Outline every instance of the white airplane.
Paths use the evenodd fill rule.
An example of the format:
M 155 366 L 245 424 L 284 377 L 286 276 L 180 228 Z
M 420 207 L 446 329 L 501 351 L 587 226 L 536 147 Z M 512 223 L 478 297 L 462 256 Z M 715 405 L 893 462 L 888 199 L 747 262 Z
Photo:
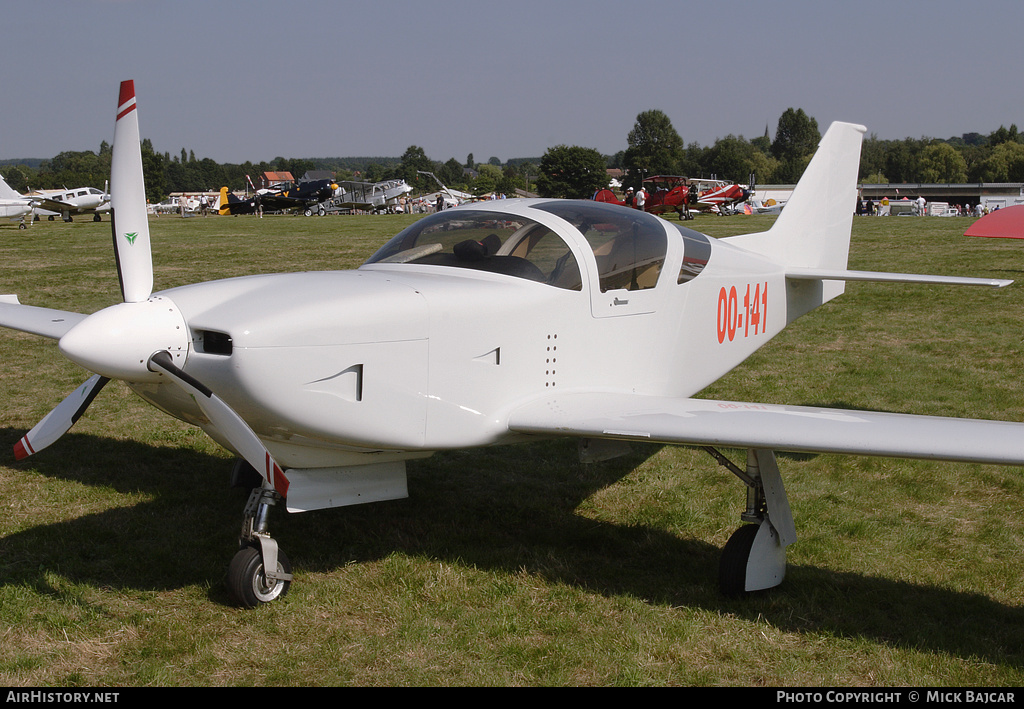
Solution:
M 34 206 L 32 200 L 23 196 L 9 186 L 0 175 L 0 218 L 14 220 L 19 220 L 19 229 L 26 229 L 25 216 L 31 217 Z
M 38 190 L 26 196 L 33 201 L 36 213 L 51 219 L 59 215 L 66 222 L 72 222 L 75 215 L 92 214 L 94 221 L 101 221 L 101 213 L 110 211 L 110 194 L 93 187 L 83 187 L 74 189 L 52 190 Z
M 846 268 L 863 126 L 840 123 L 831 125 L 786 208 L 767 232 L 717 240 L 643 212 L 592 201 L 538 199 L 483 202 L 434 213 L 398 233 L 357 270 L 248 276 L 154 291 L 134 85 L 121 84 L 112 169 L 115 249 L 123 301 L 90 315 L 21 305 L 13 295 L 0 298 L 0 325 L 57 340 L 61 353 L 94 374 L 15 445 L 18 458 L 38 452 L 62 436 L 109 380 L 117 378 L 159 409 L 197 426 L 243 459 L 235 473 L 258 471 L 259 481 L 246 506 L 239 551 L 229 565 L 227 589 L 241 606 L 254 607 L 284 595 L 292 582 L 291 564 L 268 532 L 268 512 L 277 503 L 294 512 L 406 497 L 405 461 L 443 450 L 564 437 L 610 445 L 612 455 L 629 440 L 748 449 L 746 467 L 729 466 L 747 487 L 746 522 L 723 548 L 719 585 L 728 594 L 776 587 L 784 578 L 786 549 L 797 535 L 773 450 L 829 452 L 1024 465 L 1024 424 L 700 399 L 692 398 L 802 315 L 843 293 L 846 280 L 1003 286 L 1010 281 L 851 271 Z

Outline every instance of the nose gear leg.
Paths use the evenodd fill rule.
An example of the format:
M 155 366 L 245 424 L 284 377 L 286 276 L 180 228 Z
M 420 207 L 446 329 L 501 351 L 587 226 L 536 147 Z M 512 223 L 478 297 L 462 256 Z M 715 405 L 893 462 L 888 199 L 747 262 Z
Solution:
M 293 579 L 290 562 L 267 531 L 270 508 L 284 500 L 272 487 L 259 487 L 253 489 L 246 504 L 239 543 L 240 549 L 229 566 L 227 581 L 228 591 L 234 600 L 246 608 L 253 608 L 276 599 L 286 594 Z

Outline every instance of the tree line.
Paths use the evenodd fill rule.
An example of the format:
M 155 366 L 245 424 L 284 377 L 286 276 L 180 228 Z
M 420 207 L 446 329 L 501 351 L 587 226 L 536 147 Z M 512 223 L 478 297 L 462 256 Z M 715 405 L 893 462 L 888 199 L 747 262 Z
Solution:
M 758 184 L 794 184 L 811 159 L 821 137 L 817 121 L 800 109 L 788 108 L 779 119 L 773 138 L 766 127 L 764 135 L 750 140 L 730 134 L 711 145 L 685 144 L 666 114 L 659 110 L 641 112 L 627 138 L 627 148 L 609 157 L 580 146 L 555 146 L 542 157 L 540 191 L 543 196 L 584 197 L 603 187 L 602 166 L 625 170 L 624 186 L 639 187 L 643 178 L 661 174 L 720 179 L 746 183 L 753 175 Z M 1024 137 L 1013 123 L 1008 129 L 1002 126 L 991 134 L 969 133 L 949 139 L 928 138 L 895 140 L 883 140 L 872 134 L 864 139 L 858 180 L 863 183 L 941 183 L 1024 182 Z
M 141 142 L 147 197 L 156 203 L 174 192 L 218 191 L 223 185 L 233 190 L 245 190 L 250 177 L 255 183 L 265 171 L 287 171 L 298 179 L 310 170 L 330 170 L 339 181 L 353 180 L 371 182 L 402 178 L 421 193 L 436 191 L 439 181 L 446 186 L 479 195 L 494 192 L 512 195 L 519 189 L 552 197 L 588 197 L 607 184 L 607 168 L 623 169 L 626 185 L 637 187 L 645 176 L 668 174 L 746 182 L 754 175 L 758 184 L 787 184 L 797 182 L 821 138 L 817 121 L 800 109 L 788 108 L 780 117 L 773 137 L 766 126 L 764 135 L 751 139 L 729 134 L 709 146 L 684 142 L 664 111 L 642 111 L 626 137 L 626 148 L 610 156 L 588 147 L 559 145 L 550 148 L 540 158 L 519 158 L 503 162 L 495 157 L 478 163 L 471 152 L 463 162 L 453 157 L 444 162 L 432 160 L 420 146 L 410 146 L 401 157 L 309 158 L 221 164 L 182 148 L 179 154 L 157 153 L 148 138 Z M 865 183 L 913 183 L 1024 182 L 1024 137 L 1013 124 L 988 134 L 966 133 L 959 137 L 883 140 L 874 135 L 866 136 L 862 150 L 859 180 Z M 111 146 L 104 140 L 97 151 L 68 151 L 34 165 L 28 160 L 0 166 L 4 179 L 17 191 L 89 186 L 104 189 L 109 181 Z

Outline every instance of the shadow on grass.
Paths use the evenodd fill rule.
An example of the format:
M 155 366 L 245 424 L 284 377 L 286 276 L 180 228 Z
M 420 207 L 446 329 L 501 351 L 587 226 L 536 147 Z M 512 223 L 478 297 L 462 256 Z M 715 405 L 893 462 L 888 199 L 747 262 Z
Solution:
M 983 596 L 815 567 L 791 565 L 783 587 L 739 601 L 724 599 L 717 593 L 718 548 L 700 540 L 680 537 L 654 527 L 621 525 L 588 519 L 573 512 L 583 499 L 626 476 L 659 448 L 646 445 L 630 456 L 592 466 L 579 466 L 572 442 L 550 441 L 513 447 L 446 453 L 409 464 L 410 499 L 294 515 L 277 512 L 271 517 L 271 531 L 292 560 L 300 584 L 303 572 L 333 572 L 351 563 L 379 560 L 395 552 L 457 562 L 513 574 L 523 569 L 544 578 L 607 596 L 626 594 L 654 604 L 705 609 L 769 623 L 782 630 L 836 635 L 1020 667 L 1024 665 L 1024 609 L 1005 605 Z M 103 490 L 109 498 L 130 494 L 133 501 L 121 507 L 98 504 L 104 510 L 61 522 L 36 524 L 0 539 L 0 583 L 31 587 L 39 594 L 63 596 L 48 580 L 53 572 L 74 582 L 127 590 L 167 590 L 193 584 L 208 587 L 212 602 L 227 603 L 222 582 L 228 561 L 234 553 L 246 493 L 228 488 L 229 460 L 188 450 L 69 434 L 45 453 L 8 468 L 16 476 L 21 469 Z M 24 432 L 0 428 L 0 445 L 13 444 Z

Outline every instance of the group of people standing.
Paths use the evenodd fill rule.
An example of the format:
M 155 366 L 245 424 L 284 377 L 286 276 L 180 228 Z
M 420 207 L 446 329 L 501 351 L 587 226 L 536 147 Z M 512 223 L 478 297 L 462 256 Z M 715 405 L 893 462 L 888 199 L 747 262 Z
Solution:
M 894 213 L 892 204 L 904 204 L 911 203 L 912 211 L 902 210 L 898 213 L 904 214 L 911 213 L 916 216 L 928 216 L 928 203 L 922 195 L 913 200 L 905 198 L 898 200 L 891 200 L 887 196 L 876 200 L 869 198 L 862 198 L 858 201 L 856 213 L 860 215 L 877 216 L 886 216 Z M 942 202 L 938 205 L 948 210 L 943 214 L 941 208 L 938 216 L 946 216 L 951 212 L 961 216 L 971 216 L 980 217 L 990 212 L 986 205 L 980 203 L 972 207 L 969 203 L 961 204 L 957 203 L 949 204 Z
M 628 187 L 624 196 L 624 200 L 627 205 L 634 206 L 638 209 L 643 210 L 645 206 L 648 196 L 645 189 L 642 185 L 639 190 L 634 191 L 633 187 Z

